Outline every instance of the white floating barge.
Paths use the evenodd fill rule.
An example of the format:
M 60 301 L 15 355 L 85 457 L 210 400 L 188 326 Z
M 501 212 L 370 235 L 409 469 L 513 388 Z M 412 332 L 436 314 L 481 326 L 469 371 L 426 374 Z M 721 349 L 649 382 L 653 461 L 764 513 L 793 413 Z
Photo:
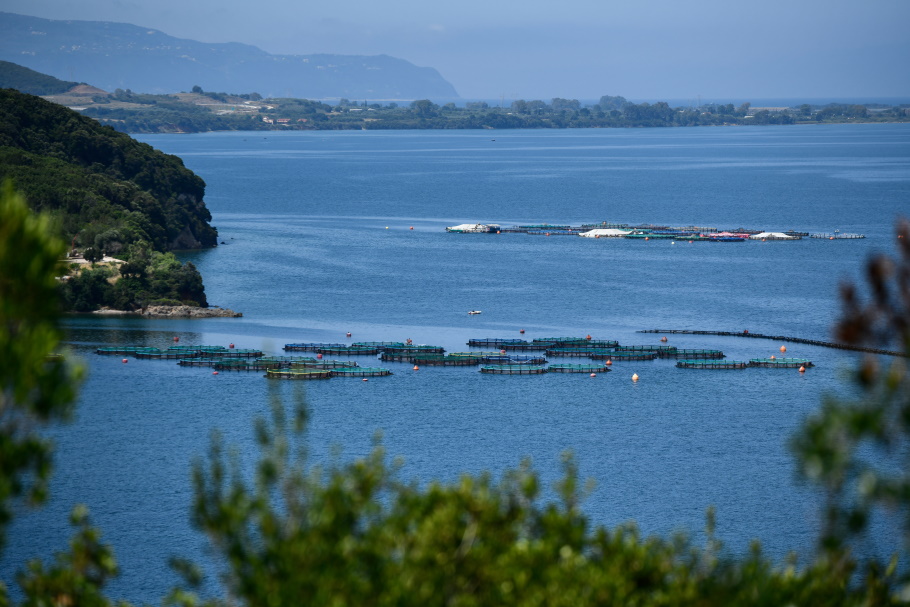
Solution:
M 461 224 L 456 226 L 446 227 L 446 232 L 455 233 L 499 233 L 501 229 L 501 226 L 497 224 Z

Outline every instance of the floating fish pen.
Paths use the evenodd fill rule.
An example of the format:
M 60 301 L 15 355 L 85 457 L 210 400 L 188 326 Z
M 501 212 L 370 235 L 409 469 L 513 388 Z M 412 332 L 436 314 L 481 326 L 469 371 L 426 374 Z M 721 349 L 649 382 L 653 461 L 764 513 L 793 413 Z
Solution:
M 159 351 L 159 349 L 154 347 L 119 346 L 117 347 L 106 347 L 98 348 L 94 353 L 101 355 L 134 355 L 138 352 L 145 351 Z
M 564 346 L 569 347 L 595 349 L 610 349 L 617 348 L 619 345 L 618 341 L 612 340 L 590 340 L 585 339 L 579 340 L 557 342 L 555 345 L 558 347 Z
M 325 347 L 317 348 L 316 351 L 318 354 L 339 355 L 376 355 L 380 353 L 380 348 L 369 347 L 340 346 L 342 347 Z
M 223 346 L 201 345 L 174 345 L 167 348 L 167 351 L 199 352 L 218 352 L 228 350 Z
M 453 352 L 447 354 L 453 357 L 459 356 L 464 357 L 475 357 L 480 358 L 492 356 L 505 356 L 501 352 L 495 351 L 473 351 L 471 352 Z
M 204 357 L 197 357 L 195 358 L 190 358 L 180 359 L 177 364 L 181 366 L 200 367 L 212 367 L 223 359 L 219 357 L 218 358 Z
M 772 368 L 798 368 L 803 367 L 808 368 L 815 365 L 808 359 L 786 358 L 764 358 L 762 359 L 750 359 L 749 365 L 753 367 Z
M 500 344 L 501 348 L 508 351 L 541 351 L 553 346 L 556 342 L 539 342 L 538 340 L 534 340 L 534 342 L 518 341 Z
M 743 361 L 723 360 L 679 360 L 676 364 L 676 368 L 699 369 L 711 369 L 722 370 L 745 369 L 749 364 Z
M 582 224 L 581 228 L 588 230 L 593 229 L 624 229 L 628 228 L 628 224 L 624 223 L 613 223 L 604 221 L 599 223 L 593 224 Z
M 678 349 L 674 352 L 676 357 L 682 359 L 689 359 L 693 360 L 700 359 L 720 359 L 724 358 L 724 354 L 721 350 L 699 349 Z
M 579 343 L 591 341 L 585 337 L 548 337 L 546 338 L 539 338 L 532 340 L 532 343 L 539 344 L 558 344 Z
M 746 242 L 749 238 L 734 236 L 717 236 L 715 237 L 709 237 L 708 240 L 712 242 Z
M 548 372 L 567 373 L 589 373 L 608 372 L 611 370 L 608 366 L 601 364 L 555 364 L 548 367 Z
M 719 231 L 717 227 L 691 226 L 683 226 L 681 227 L 671 227 L 670 230 L 675 232 L 684 233 L 694 234 L 694 235 L 715 233 Z
M 487 365 L 480 368 L 480 373 L 493 374 L 516 375 L 532 375 L 543 374 L 547 372 L 547 368 L 542 366 L 520 365 Z
M 332 376 L 332 371 L 326 370 L 290 369 L 269 369 L 264 377 L 271 379 L 313 380 L 318 379 L 330 379 Z
M 790 236 L 802 238 L 802 237 L 806 237 L 810 236 L 808 232 L 802 232 L 798 231 L 788 230 L 789 231 L 784 231 L 783 234 Z
M 410 353 L 406 353 L 388 352 L 384 351 L 380 353 L 380 360 L 384 362 L 411 362 L 413 357 L 417 355 Z
M 652 351 L 634 352 L 598 351 L 597 351 L 589 356 L 591 359 L 598 360 L 625 361 L 649 361 L 656 360 L 658 356 L 657 352 Z
M 154 349 L 156 350 L 145 350 L 135 352 L 134 356 L 139 359 L 164 360 L 176 360 L 193 357 L 194 355 L 198 354 L 198 351 L 171 351 Z
M 832 240 L 847 239 L 864 239 L 866 235 L 851 233 L 844 233 L 837 232 L 833 233 L 816 233 L 810 234 L 811 238 Z
M 529 235 L 560 236 L 558 235 L 569 236 L 577 236 L 580 230 L 575 230 L 567 229 L 565 230 L 549 230 L 545 231 L 537 230 L 530 230 L 526 232 Z
M 392 372 L 388 369 L 376 367 L 350 367 L 346 368 L 336 368 L 331 371 L 331 375 L 334 377 L 376 377 L 392 375 Z
M 395 354 L 441 354 L 445 353 L 445 349 L 442 347 L 430 345 L 403 345 L 397 346 L 388 346 L 380 348 L 382 353 Z
M 214 369 L 220 371 L 273 371 L 271 370 L 280 371 L 287 370 L 289 368 L 278 363 L 243 359 L 230 359 L 232 362 L 223 361 L 212 365 Z
M 450 356 L 439 354 L 427 354 L 425 355 L 413 355 L 410 361 L 417 365 L 442 366 L 473 366 L 481 363 L 481 357 L 477 356 Z
M 264 354 L 261 350 L 255 349 L 228 349 L 224 350 L 200 350 L 199 352 L 203 355 L 215 357 L 248 358 L 261 358 Z
M 667 358 L 676 357 L 678 349 L 674 346 L 662 346 L 640 345 L 630 345 L 628 346 L 617 346 L 613 349 L 617 352 L 631 352 L 635 353 L 646 352 L 655 352 L 659 358 Z
M 546 349 L 545 354 L 549 357 L 590 357 L 596 354 L 609 354 L 611 351 L 604 349 L 600 349 L 576 347 L 555 347 Z
M 547 359 L 539 356 L 521 356 L 496 354 L 498 355 L 483 356 L 481 360 L 481 364 L 494 365 L 543 365 L 547 363 Z
M 407 345 L 403 342 L 393 341 L 359 341 L 357 342 L 353 342 L 350 346 L 357 347 L 374 347 L 381 348 L 387 346 L 403 346 Z
M 342 343 L 294 343 L 290 344 L 286 344 L 282 349 L 286 351 L 315 351 L 320 348 L 338 348 L 347 347 L 347 345 Z
M 528 343 L 524 340 L 520 339 L 484 338 L 481 338 L 479 339 L 471 339 L 466 343 L 470 347 L 499 347 L 504 344 L 513 343 Z
M 630 229 L 639 230 L 645 230 L 649 231 L 658 230 L 667 230 L 671 227 L 667 225 L 643 224 L 629 226 Z
M 514 226 L 513 229 L 521 230 L 526 232 L 532 230 L 536 231 L 559 230 L 569 230 L 571 226 L 567 225 L 538 224 L 533 224 L 531 225 L 522 225 Z
M 312 357 L 294 356 L 269 356 L 260 358 L 259 362 L 271 362 L 289 365 L 294 363 L 317 362 L 317 359 Z
M 330 369 L 349 368 L 359 367 L 358 363 L 354 361 L 328 360 L 314 360 L 310 361 L 292 362 L 287 365 L 288 368 Z

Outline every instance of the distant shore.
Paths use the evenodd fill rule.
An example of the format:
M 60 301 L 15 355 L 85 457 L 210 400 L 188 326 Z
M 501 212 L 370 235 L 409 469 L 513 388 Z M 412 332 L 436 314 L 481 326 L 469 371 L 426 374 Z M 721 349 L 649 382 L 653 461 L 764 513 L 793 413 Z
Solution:
M 103 308 L 93 312 L 91 314 L 113 316 L 134 316 L 148 318 L 209 318 L 228 317 L 232 318 L 243 317 L 242 313 L 218 307 L 212 307 L 206 308 L 182 305 L 178 306 L 165 306 L 149 306 L 141 310 L 133 311 L 117 310 L 109 308 Z

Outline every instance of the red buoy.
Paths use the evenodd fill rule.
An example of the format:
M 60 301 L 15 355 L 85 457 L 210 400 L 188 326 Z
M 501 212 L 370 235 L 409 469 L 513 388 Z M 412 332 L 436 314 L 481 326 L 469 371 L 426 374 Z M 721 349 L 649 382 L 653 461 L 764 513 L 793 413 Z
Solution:
M 318 359 L 322 359 L 323 357 L 324 356 L 320 353 L 317 353 L 316 358 Z
M 352 336 L 351 332 L 347 332 L 346 335 L 347 338 L 350 338 Z
M 180 341 L 178 336 L 174 336 L 176 337 L 173 337 L 173 341 L 176 342 Z
M 213 373 L 213 375 L 217 375 L 220 373 L 217 371 L 213 371 L 212 375 Z
M 232 349 L 236 346 L 232 343 L 230 343 L 229 346 L 230 349 Z
M 520 329 L 520 334 L 524 334 L 525 332 L 525 330 L 524 329 Z
M 122 359 L 122 363 L 126 364 L 127 362 L 128 364 L 128 360 L 129 359 L 126 358 Z

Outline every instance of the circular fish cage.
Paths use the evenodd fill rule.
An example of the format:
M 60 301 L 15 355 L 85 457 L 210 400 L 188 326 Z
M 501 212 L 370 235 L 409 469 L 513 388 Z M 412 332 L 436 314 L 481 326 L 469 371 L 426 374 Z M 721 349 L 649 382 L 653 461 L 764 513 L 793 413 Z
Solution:
M 351 368 L 360 366 L 354 361 L 328 360 L 312 360 L 310 361 L 305 361 L 289 363 L 288 368 L 328 369 Z
M 499 347 L 504 344 L 515 343 L 528 343 L 524 340 L 520 339 L 486 338 L 481 338 L 479 339 L 471 339 L 466 343 L 470 347 Z
M 597 360 L 626 361 L 651 361 L 657 359 L 658 355 L 655 351 L 629 352 L 602 351 L 590 354 L 590 358 Z
M 590 364 L 568 364 L 562 363 L 560 364 L 551 364 L 548 368 L 548 372 L 565 373 L 596 373 L 609 372 L 610 368 L 606 365 Z
M 631 345 L 629 346 L 619 346 L 615 347 L 615 352 L 644 353 L 654 352 L 659 358 L 668 358 L 675 357 L 678 349 L 674 346 L 662 346 L 640 345 Z
M 721 350 L 701 349 L 677 349 L 675 353 L 676 358 L 693 360 L 702 359 L 720 359 L 724 358 L 724 354 Z
M 396 346 L 385 346 L 381 348 L 381 353 L 396 354 L 405 354 L 409 355 L 414 354 L 441 354 L 445 353 L 445 349 L 442 347 L 431 345 L 411 345 L 404 344 Z
M 374 347 L 381 348 L 393 346 L 403 346 L 407 345 L 403 342 L 391 341 L 359 341 L 351 343 L 351 346 L 356 347 L 368 347 L 366 348 Z
M 549 347 L 553 346 L 555 342 L 539 342 L 535 340 L 534 342 L 529 342 L 521 340 L 505 343 L 500 343 L 500 348 L 509 351 L 542 351 Z
M 541 366 L 521 365 L 487 365 L 480 368 L 480 373 L 491 374 L 518 375 L 534 375 L 547 373 L 547 368 Z
M 264 377 L 271 379 L 309 380 L 322 379 L 330 379 L 332 376 L 332 371 L 326 370 L 289 369 L 288 369 L 269 369 Z
M 355 368 L 350 367 L 346 368 L 336 368 L 331 371 L 331 375 L 334 377 L 376 377 L 392 375 L 392 372 L 388 369 L 376 367 L 357 367 Z
M 320 348 L 343 348 L 348 346 L 342 343 L 294 343 L 285 345 L 282 350 L 289 351 L 315 351 Z
M 138 352 L 147 351 L 159 351 L 159 349 L 154 347 L 132 346 L 120 346 L 116 347 L 106 347 L 98 348 L 94 353 L 101 355 L 134 355 Z
M 541 356 L 497 354 L 495 355 L 482 356 L 481 363 L 487 365 L 542 365 L 547 364 L 547 359 Z
M 787 358 L 776 358 L 774 359 L 766 358 L 760 359 L 750 359 L 748 366 L 766 368 L 798 368 L 803 367 L 807 368 L 815 366 L 809 359 Z
M 679 360 L 676 364 L 676 368 L 717 370 L 735 370 L 747 368 L 748 363 L 743 361 L 725 360 Z
M 380 352 L 379 348 L 373 347 L 365 347 L 344 346 L 340 347 L 321 347 L 316 349 L 317 354 L 342 355 L 376 355 Z
M 593 358 L 596 355 L 603 355 L 610 354 L 611 351 L 604 349 L 600 349 L 576 347 L 554 347 L 546 350 L 545 352 L 547 357 L 589 357 Z
M 411 357 L 410 361 L 417 365 L 442 366 L 473 366 L 481 363 L 481 357 L 477 356 L 454 356 L 438 354 L 430 354 L 426 355 L 415 355 Z

